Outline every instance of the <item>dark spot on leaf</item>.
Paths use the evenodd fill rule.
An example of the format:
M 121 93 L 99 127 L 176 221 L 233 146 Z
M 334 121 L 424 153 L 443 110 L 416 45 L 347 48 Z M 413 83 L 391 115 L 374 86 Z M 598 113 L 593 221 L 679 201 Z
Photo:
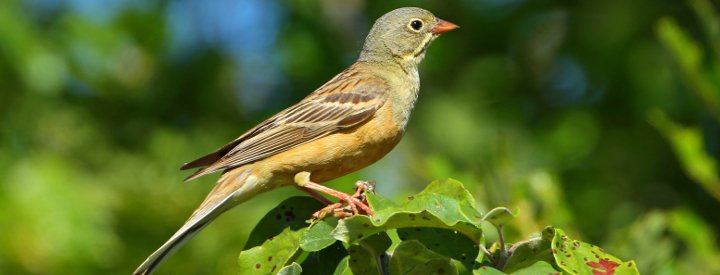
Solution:
M 576 274 L 578 273 L 578 271 L 573 269 L 572 272 Z
M 563 241 L 567 241 L 567 236 L 561 236 L 561 238 Z
M 416 217 L 415 214 L 409 214 L 409 218 L 413 221 L 414 221 Z
M 268 260 L 267 258 L 268 261 L 272 261 L 273 256 L 272 258 L 272 256 L 268 256 Z
M 410 200 L 414 200 L 414 196 L 408 196 L 407 199 Z
M 277 267 L 277 265 L 273 265 L 272 270 L 271 268 L 271 272 L 275 272 L 274 271 Z
M 381 221 L 381 219 L 377 218 L 379 219 L 375 219 L 376 224 L 377 223 L 380 223 Z
M 564 262 L 562 261 L 561 261 L 560 264 L 564 266 L 568 265 Z
M 627 266 L 630 267 L 632 267 L 633 263 L 632 262 L 628 262 Z
M 260 269 L 261 265 L 258 263 L 255 265 L 256 269 Z
M 295 219 L 296 217 L 294 213 L 291 208 L 291 210 L 284 212 L 285 217 L 286 221 L 291 221 Z
M 557 250 L 556 249 L 552 249 L 552 254 L 557 254 Z
M 369 226 L 369 224 L 364 223 L 363 226 L 364 228 L 368 228 Z
M 571 254 L 566 254 L 565 257 L 570 258 L 571 256 Z
M 424 220 L 429 220 L 427 221 L 431 220 L 427 217 L 425 216 L 422 216 L 423 221 Z

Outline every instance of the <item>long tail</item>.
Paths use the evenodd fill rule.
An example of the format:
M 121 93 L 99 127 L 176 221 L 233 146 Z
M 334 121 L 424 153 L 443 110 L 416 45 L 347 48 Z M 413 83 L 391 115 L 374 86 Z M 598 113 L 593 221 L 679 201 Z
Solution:
M 209 194 L 203 202 L 179 230 L 159 248 L 153 253 L 134 271 L 134 275 L 144 275 L 151 274 L 164 259 L 170 255 L 221 214 L 229 209 L 261 192 L 257 186 L 257 178 L 250 176 L 251 170 L 247 168 L 238 168 L 224 174 L 220 179 L 215 187 Z

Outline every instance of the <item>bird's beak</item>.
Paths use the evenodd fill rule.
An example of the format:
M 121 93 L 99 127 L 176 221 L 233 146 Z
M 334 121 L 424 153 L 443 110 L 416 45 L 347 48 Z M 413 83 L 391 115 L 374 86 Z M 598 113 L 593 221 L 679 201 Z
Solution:
M 436 23 L 430 30 L 433 34 L 439 34 L 453 30 L 459 28 L 459 26 L 455 24 L 438 18 L 438 19 Z

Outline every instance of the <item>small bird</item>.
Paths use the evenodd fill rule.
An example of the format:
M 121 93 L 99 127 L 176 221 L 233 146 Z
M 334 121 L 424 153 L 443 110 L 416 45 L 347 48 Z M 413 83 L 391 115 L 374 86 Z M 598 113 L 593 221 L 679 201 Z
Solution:
M 373 214 L 367 205 L 355 196 L 336 191 L 319 184 L 361 169 L 377 161 L 393 149 L 402 137 L 419 92 L 418 65 L 423 58 L 430 43 L 442 33 L 458 28 L 455 24 L 437 18 L 430 12 L 421 8 L 407 7 L 394 10 L 382 16 L 375 22 L 366 39 L 358 60 L 353 64 L 299 102 L 266 120 L 216 151 L 184 165 L 181 169 L 201 168 L 185 180 L 189 181 L 217 171 L 224 171 L 216 185 L 181 228 L 135 270 L 134 274 L 149 274 L 172 252 L 225 211 L 261 193 L 283 186 L 295 186 L 319 199 L 328 201 L 312 190 L 330 194 L 347 203 L 354 214 Z

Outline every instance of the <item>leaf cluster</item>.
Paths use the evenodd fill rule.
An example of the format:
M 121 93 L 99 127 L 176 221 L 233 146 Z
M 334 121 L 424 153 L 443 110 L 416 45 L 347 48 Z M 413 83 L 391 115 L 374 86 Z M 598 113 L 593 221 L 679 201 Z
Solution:
M 605 252 L 601 248 L 570 238 L 560 229 L 548 227 L 538 236 L 513 243 L 505 243 L 502 233 L 503 226 L 514 218 L 515 214 L 506 208 L 500 207 L 483 214 L 476 208 L 474 199 L 459 181 L 451 180 L 433 182 L 425 190 L 401 203 L 396 203 L 371 193 L 367 193 L 368 202 L 375 212 L 372 217 L 358 215 L 345 219 L 330 218 L 310 223 L 303 220 L 322 206 L 310 197 L 293 197 L 283 202 L 267 214 L 254 229 L 244 251 L 239 255 L 240 270 L 244 273 L 289 274 L 541 274 L 556 274 L 560 272 L 575 274 L 639 274 L 634 261 L 625 262 Z M 497 230 L 500 237 L 497 242 L 487 245 L 482 225 L 485 221 Z

